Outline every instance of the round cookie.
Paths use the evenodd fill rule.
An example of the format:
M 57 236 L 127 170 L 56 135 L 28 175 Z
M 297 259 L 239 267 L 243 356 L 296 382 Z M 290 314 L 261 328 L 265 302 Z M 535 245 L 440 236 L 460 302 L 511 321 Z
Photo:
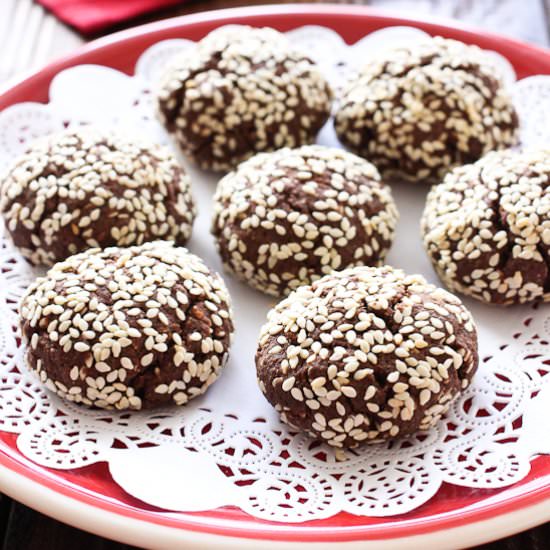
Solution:
M 127 246 L 163 238 L 183 245 L 190 236 L 195 209 L 190 190 L 190 180 L 169 149 L 90 127 L 83 127 L 53 135 L 38 141 L 14 163 L 0 185 L 0 208 L 4 216 L 7 228 L 15 244 L 32 264 L 51 265 L 73 254 L 94 247 Z
M 504 89 L 494 67 L 487 64 L 487 59 L 479 48 L 437 37 L 419 43 L 386 52 L 370 63 L 345 87 L 335 118 L 335 126 L 339 139 L 349 148 L 375 164 L 383 176 L 398 176 L 413 181 L 439 181 L 451 167 L 475 161 L 489 151 L 509 147 L 517 142 L 518 118 L 510 98 Z
M 38 375 L 47 388 L 68 400 L 99 408 L 138 409 L 170 404 L 182 405 L 205 391 L 217 378 L 227 359 L 233 327 L 229 295 L 221 278 L 210 270 L 200 259 L 183 248 L 175 248 L 171 242 L 158 241 L 128 248 L 91 249 L 57 264 L 30 286 L 21 304 L 20 315 L 23 339 L 27 343 L 26 362 Z
M 243 26 L 229 26 L 215 30 L 197 44 L 196 48 L 186 51 L 174 59 L 164 74 L 157 97 L 160 119 L 184 152 L 202 168 L 226 172 L 257 152 L 273 150 L 287 146 L 294 147 L 313 142 L 317 134 L 330 115 L 331 103 L 331 89 L 313 62 L 303 54 L 295 51 L 284 35 L 272 29 Z
M 445 413 L 453 399 L 468 385 L 477 368 L 478 360 L 476 330 L 470 313 L 455 296 L 428 283 L 419 275 L 405 275 L 401 270 L 385 267 L 358 267 L 334 273 L 297 290 L 271 310 L 261 332 L 256 362 L 259 385 L 268 400 L 279 412 L 283 422 L 337 447 L 354 447 L 363 442 L 373 442 L 405 435 L 429 428 Z
M 442 183 L 433 187 L 428 196 L 421 223 L 424 245 L 438 275 L 448 288 L 488 303 L 503 304 L 524 303 L 539 299 L 550 302 L 550 150 L 532 150 L 523 152 L 505 151 L 491 153 L 473 164 L 457 168 L 447 175 Z
M 217 247 L 226 268 L 255 288 L 271 295 L 283 295 L 332 271 L 356 265 L 377 265 L 382 262 L 392 242 L 398 215 L 389 187 L 382 182 L 376 168 L 366 160 L 341 150 L 320 146 L 303 146 L 297 149 L 284 149 L 271 153 L 257 154 L 219 181 L 214 200 L 213 232 L 216 238 Z

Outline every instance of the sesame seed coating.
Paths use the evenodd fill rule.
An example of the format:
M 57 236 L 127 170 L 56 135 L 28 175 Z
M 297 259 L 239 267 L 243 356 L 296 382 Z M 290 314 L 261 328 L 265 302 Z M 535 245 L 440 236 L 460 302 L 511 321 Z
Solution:
M 163 238 L 184 244 L 190 236 L 195 209 L 190 190 L 190 180 L 169 149 L 91 127 L 83 127 L 76 130 L 68 130 L 38 141 L 22 156 L 16 160 L 0 185 L 0 208 L 4 216 L 7 228 L 15 244 L 30 262 L 37 265 L 50 265 L 70 255 L 90 248 L 116 245 L 127 246 Z
M 438 275 L 449 289 L 466 294 L 487 303 L 504 304 L 524 303 L 540 299 L 550 302 L 550 150 L 529 150 L 521 152 L 505 151 L 490 153 L 476 163 L 457 168 L 447 175 L 442 183 L 433 187 L 428 196 L 421 223 L 424 245 Z
M 359 265 L 380 265 L 392 243 L 398 215 L 389 187 L 382 182 L 376 168 L 364 159 L 338 149 L 312 145 L 295 149 L 284 149 L 271 153 L 261 153 L 246 161 L 219 182 L 214 199 L 214 216 L 212 230 L 216 238 L 217 247 L 226 268 L 255 288 L 272 295 L 283 295 L 334 270 Z
M 354 447 L 364 442 L 373 442 L 405 435 L 429 428 L 445 413 L 453 399 L 469 385 L 478 365 L 476 330 L 471 315 L 458 298 L 444 290 L 427 283 L 421 275 L 407 275 L 388 266 L 378 267 L 363 266 L 333 273 L 307 286 L 302 286 L 272 309 L 261 331 L 256 363 L 259 385 L 268 400 L 276 409 L 285 423 L 337 447 Z
M 392 50 L 383 54 L 365 67 L 358 77 L 352 80 L 345 89 L 335 119 L 335 126 L 339 139 L 349 148 L 374 163 L 383 176 L 396 175 L 412 181 L 439 181 L 451 167 L 475 161 L 488 151 L 509 147 L 517 142 L 518 119 L 510 98 L 479 48 L 456 41 L 437 37 L 417 44 Z
M 68 400 L 94 407 L 120 410 L 148 408 L 168 404 L 182 405 L 204 392 L 216 380 L 227 360 L 233 327 L 229 295 L 221 278 L 210 270 L 198 257 L 168 241 L 157 241 L 127 248 L 89 249 L 53 266 L 44 277 L 37 279 L 29 288 L 20 305 L 20 319 L 23 338 L 27 346 L 25 357 L 29 368 L 35 371 L 47 388 Z
M 228 171 L 256 152 L 272 150 L 287 146 L 294 147 L 313 142 L 317 133 L 329 117 L 331 105 L 331 92 L 329 86 L 312 61 L 302 54 L 293 50 L 286 37 L 273 29 L 232 26 L 215 30 L 197 44 L 193 50 L 184 52 L 173 61 L 163 76 L 157 98 L 160 119 L 179 144 L 185 153 L 203 168 L 218 171 Z

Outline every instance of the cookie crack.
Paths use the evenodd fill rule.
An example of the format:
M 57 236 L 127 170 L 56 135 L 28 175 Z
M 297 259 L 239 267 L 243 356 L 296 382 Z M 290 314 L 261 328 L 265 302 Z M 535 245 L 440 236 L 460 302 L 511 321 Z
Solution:
M 488 204 L 492 211 L 492 222 L 497 231 L 503 231 L 506 233 L 508 242 L 499 252 L 499 261 L 496 267 L 502 274 L 504 277 L 504 270 L 510 259 L 514 245 L 515 237 L 505 219 L 501 214 L 501 203 L 502 195 L 501 182 L 498 180 L 495 192 L 497 197 Z M 479 172 L 479 178 L 482 185 L 488 189 L 488 185 L 484 178 L 486 167 L 482 167 Z

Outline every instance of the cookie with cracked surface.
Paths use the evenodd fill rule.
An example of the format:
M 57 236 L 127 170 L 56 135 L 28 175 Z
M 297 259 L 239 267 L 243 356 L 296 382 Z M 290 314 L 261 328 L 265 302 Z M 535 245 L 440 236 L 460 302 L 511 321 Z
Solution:
M 439 181 L 452 167 L 476 161 L 487 152 L 513 146 L 517 141 L 518 118 L 510 97 L 504 88 L 497 71 L 479 48 L 456 41 L 437 37 L 409 46 L 387 51 L 371 62 L 345 87 L 335 119 L 335 126 L 339 139 L 349 148 L 375 164 L 384 177 L 391 175 L 414 181 Z
M 309 58 L 292 47 L 285 36 L 274 29 L 243 26 L 230 26 L 214 30 L 194 47 L 182 53 L 173 60 L 163 75 L 157 96 L 159 118 L 185 153 L 202 168 L 217 171 L 228 171 L 255 153 L 286 147 L 295 147 L 312 142 L 330 114 L 332 94 L 328 84 L 315 65 Z
M 450 290 L 466 294 L 486 303 L 503 304 L 527 303 L 536 300 L 550 301 L 550 150 L 529 150 L 521 152 L 512 151 L 492 152 L 474 164 L 457 168 L 447 175 L 442 183 L 433 187 L 428 196 L 421 224 L 424 245 L 438 275 Z
M 51 265 L 75 253 L 94 247 L 137 245 L 159 239 L 173 240 L 182 246 L 190 236 L 195 210 L 190 188 L 190 179 L 169 149 L 95 127 L 82 127 L 46 137 L 33 144 L 27 152 L 15 161 L 2 181 L 0 189 L 0 207 L 13 242 L 30 262 L 36 265 Z
M 200 258 L 166 240 L 127 248 L 90 249 L 57 264 L 30 286 L 20 306 L 20 317 L 23 339 L 27 346 L 25 357 L 29 368 L 36 372 L 47 388 L 66 399 L 93 407 L 123 410 L 147 408 L 170 404 L 182 405 L 202 393 L 216 380 L 227 360 L 233 327 L 229 294 L 221 278 L 207 267 Z
M 364 159 L 339 149 L 312 145 L 294 149 L 284 149 L 271 153 L 261 153 L 246 161 L 219 182 L 214 199 L 214 216 L 212 230 L 216 238 L 217 247 L 226 268 L 255 288 L 272 295 L 283 295 L 332 271 L 358 265 L 380 265 L 392 243 L 398 215 L 389 186 L 383 183 L 376 168 Z
M 357 267 L 328 275 L 308 286 L 302 286 L 272 309 L 262 329 L 256 357 L 257 375 L 261 390 L 286 423 L 336 447 L 352 448 L 362 443 L 389 439 L 428 429 L 445 413 L 453 399 L 469 385 L 478 365 L 476 329 L 471 315 L 458 298 L 444 290 L 428 283 L 420 275 L 406 275 L 400 270 L 384 267 Z

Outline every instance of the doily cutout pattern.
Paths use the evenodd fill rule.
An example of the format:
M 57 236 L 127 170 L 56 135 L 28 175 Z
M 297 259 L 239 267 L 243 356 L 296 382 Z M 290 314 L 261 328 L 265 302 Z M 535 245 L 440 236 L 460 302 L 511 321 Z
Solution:
M 282 425 L 255 385 L 253 370 L 254 337 L 272 301 L 226 276 L 235 303 L 237 334 L 228 369 L 207 394 L 182 408 L 120 413 L 90 410 L 61 400 L 43 388 L 35 377 L 25 369 L 19 337 L 17 306 L 23 291 L 40 271 L 30 268 L 1 229 L 0 234 L 0 313 L 4 320 L 0 328 L 0 430 L 17 434 L 20 453 L 40 465 L 67 470 L 106 460 L 115 481 L 131 494 L 149 504 L 171 511 L 199 511 L 234 504 L 253 516 L 271 521 L 294 522 L 325 518 L 342 511 L 364 516 L 390 516 L 414 510 L 433 496 L 443 482 L 480 489 L 499 489 L 521 480 L 530 470 L 530 457 L 550 451 L 546 423 L 550 399 L 550 317 L 545 306 L 496 309 L 466 300 L 479 326 L 482 364 L 472 386 L 455 402 L 444 420 L 431 430 L 409 438 L 347 452 L 347 461 L 337 461 L 333 450 Z M 170 140 L 153 115 L 152 92 L 161 68 L 171 56 L 193 44 L 185 39 L 157 43 L 141 55 L 133 78 L 106 67 L 87 65 L 63 71 L 52 81 L 49 104 L 18 104 L 0 113 L 0 172 L 32 139 L 69 127 L 92 122 L 131 129 L 168 145 Z M 313 56 L 336 89 L 372 53 L 399 41 L 424 40 L 426 34 L 414 28 L 394 27 L 373 33 L 350 47 L 331 29 L 309 26 L 288 32 L 290 40 Z M 531 146 L 550 142 L 550 77 L 538 76 L 515 82 L 515 73 L 506 60 L 492 51 L 491 58 L 504 74 L 522 121 L 522 145 Z M 389 263 L 436 280 L 414 232 L 423 204 L 422 191 L 397 184 L 394 192 L 398 205 L 406 204 Z M 213 178 L 189 167 L 200 212 L 189 247 L 221 273 L 221 266 L 208 233 Z M 322 131 L 319 142 L 337 145 L 330 122 Z

